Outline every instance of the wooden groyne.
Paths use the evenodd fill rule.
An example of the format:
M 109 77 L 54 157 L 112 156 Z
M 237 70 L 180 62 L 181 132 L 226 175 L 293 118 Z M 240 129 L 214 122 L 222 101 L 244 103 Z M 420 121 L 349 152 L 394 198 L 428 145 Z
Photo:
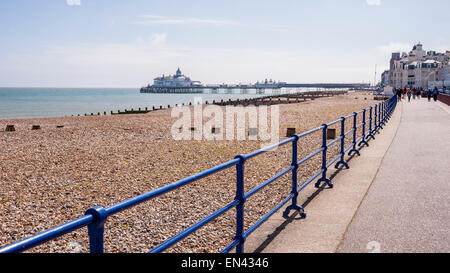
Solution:
M 262 105 L 270 105 L 281 104 L 298 103 L 303 102 L 309 100 L 314 100 L 318 98 L 326 97 L 330 97 L 334 96 L 347 94 L 347 91 L 325 91 L 321 92 L 317 91 L 315 92 L 306 92 L 291 94 L 274 95 L 242 100 L 239 99 L 235 100 L 231 100 L 226 101 L 222 100 L 219 102 L 213 101 L 214 105 L 224 106 L 231 105 L 235 106 L 240 105 L 246 106 L 251 105 L 259 106 Z
M 205 104 L 210 104 L 222 106 L 226 106 L 230 105 L 234 106 L 243 105 L 241 106 L 255 105 L 253 106 L 267 105 L 286 104 L 303 102 L 309 100 L 314 100 L 319 98 L 336 96 L 343 95 L 348 93 L 348 91 L 316 91 L 312 92 L 303 92 L 291 94 L 287 94 L 273 95 L 254 98 L 248 99 L 238 99 L 234 100 L 230 99 L 228 101 L 224 100 L 218 101 L 205 101 Z M 138 108 L 138 110 L 133 109 L 129 110 L 125 109 L 125 111 L 117 110 L 117 112 L 109 111 L 110 115 L 137 114 L 145 114 L 154 111 L 166 109 L 173 107 L 181 106 L 185 106 L 184 102 L 181 104 L 169 105 L 165 106 L 161 105 L 158 107 L 153 106 L 151 109 L 147 107 L 143 108 Z M 99 112 L 96 114 L 92 113 L 88 114 L 84 114 L 84 116 L 99 116 L 102 114 Z M 192 106 L 194 104 L 190 102 L 191 103 L 185 105 Z M 102 115 L 107 115 L 106 110 Z

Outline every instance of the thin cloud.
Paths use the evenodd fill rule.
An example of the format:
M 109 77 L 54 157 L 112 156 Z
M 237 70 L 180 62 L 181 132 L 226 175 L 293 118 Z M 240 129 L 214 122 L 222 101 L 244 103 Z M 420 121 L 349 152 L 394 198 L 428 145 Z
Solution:
M 150 47 L 156 49 L 158 49 L 166 45 L 167 35 L 166 33 L 154 33 L 149 40 L 144 37 L 140 36 L 137 37 L 136 41 L 137 43 L 136 44 L 143 47 Z
M 67 5 L 72 6 L 81 6 L 81 0 L 66 0 Z
M 166 33 L 155 33 L 152 37 L 152 42 L 153 46 L 158 47 L 159 47 L 165 44 L 167 36 Z
M 370 6 L 380 6 L 381 4 L 381 0 L 366 0 L 367 4 Z
M 139 17 L 142 19 L 136 22 L 136 24 L 147 25 L 159 25 L 163 24 L 180 25 L 194 25 L 215 26 L 228 26 L 239 25 L 239 23 L 235 21 L 229 20 L 218 19 L 204 18 L 175 18 L 156 15 L 144 15 Z
M 377 47 L 378 50 L 383 52 L 383 53 L 402 52 L 407 52 L 412 49 L 412 45 L 410 43 L 392 42 L 390 44 L 386 45 L 382 45 Z
M 197 47 L 175 47 L 168 45 L 156 47 L 154 43 L 163 43 L 167 37 L 164 33 L 156 33 L 147 39 L 140 38 L 136 42 L 120 44 L 95 44 L 87 43 L 60 45 L 43 48 L 40 55 L 29 52 L 19 52 L 13 55 L 9 54 L 0 65 L 0 83 L 7 84 L 21 77 L 27 79 L 23 84 L 43 86 L 47 85 L 58 86 L 111 86 L 132 86 L 139 87 L 150 83 L 154 77 L 163 73 L 170 73 L 179 66 L 188 75 L 205 83 L 247 83 L 268 78 L 289 82 L 357 82 L 366 79 L 373 79 L 373 66 L 367 64 L 387 62 L 385 57 L 381 56 L 379 60 L 374 58 L 373 52 L 361 53 L 340 53 L 317 50 L 261 50 Z M 299 62 L 308 63 L 308 66 L 298 66 Z M 326 60 L 325 64 L 316 59 Z M 324 74 L 329 75 L 326 79 L 322 78 Z

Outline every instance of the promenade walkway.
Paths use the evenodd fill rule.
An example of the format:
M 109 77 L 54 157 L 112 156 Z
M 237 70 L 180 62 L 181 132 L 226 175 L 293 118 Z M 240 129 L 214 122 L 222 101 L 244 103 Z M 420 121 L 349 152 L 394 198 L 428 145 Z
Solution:
M 397 134 L 381 165 L 379 172 L 346 233 L 344 239 L 338 248 L 338 252 L 368 252 L 372 246 L 374 251 L 385 252 L 450 252 L 450 107 L 438 102 L 428 102 L 425 98 L 421 100 L 403 101 L 403 116 Z
M 450 252 L 450 139 L 450 107 L 440 102 L 429 102 L 425 99 L 401 102 L 387 125 L 376 135 L 376 139 L 369 142 L 370 146 L 362 148 L 361 155 L 350 159 L 350 170 L 343 169 L 332 177 L 333 189 L 323 187 L 319 190 L 308 188 L 299 196 L 299 204 L 304 205 L 308 218 L 302 219 L 295 214 L 285 220 L 281 215 L 283 208 L 265 223 L 246 242 L 246 252 L 280 253 L 299 253 L 318 252 L 322 253 L 345 252 Z
M 267 221 L 247 239 L 244 252 L 283 253 L 331 253 L 336 251 L 343 238 L 346 231 L 376 175 L 380 165 L 395 136 L 400 123 L 402 112 L 402 104 L 399 104 L 392 117 L 376 137 L 376 139 L 369 142 L 370 146 L 361 148 L 361 156 L 353 156 L 349 161 L 350 169 L 341 169 L 334 173 L 332 169 L 329 170 L 330 179 L 334 185 L 333 189 L 323 186 L 318 190 L 312 185 L 305 188 L 298 197 L 298 203 L 304 207 L 308 218 L 302 219 L 294 212 L 289 219 L 282 218 L 283 207 Z

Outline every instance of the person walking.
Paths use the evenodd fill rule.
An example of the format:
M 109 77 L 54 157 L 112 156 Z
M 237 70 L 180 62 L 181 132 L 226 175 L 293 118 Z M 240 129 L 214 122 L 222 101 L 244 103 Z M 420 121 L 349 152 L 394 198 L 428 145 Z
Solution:
M 412 93 L 412 90 L 410 89 L 408 89 L 407 94 L 408 98 L 408 102 L 410 102 Z
M 436 103 L 438 97 L 439 91 L 437 87 L 435 87 L 433 91 L 433 98 Z
M 432 93 L 431 89 L 428 89 L 427 94 L 428 102 L 430 102 Z
M 413 92 L 413 98 L 415 101 L 417 93 L 417 88 L 414 87 L 413 90 L 412 94 Z
M 421 86 L 417 91 L 417 98 L 420 100 L 422 88 Z
M 396 92 L 397 92 L 398 102 L 401 102 L 402 98 L 401 100 L 402 94 L 402 92 L 400 88 L 398 88 Z

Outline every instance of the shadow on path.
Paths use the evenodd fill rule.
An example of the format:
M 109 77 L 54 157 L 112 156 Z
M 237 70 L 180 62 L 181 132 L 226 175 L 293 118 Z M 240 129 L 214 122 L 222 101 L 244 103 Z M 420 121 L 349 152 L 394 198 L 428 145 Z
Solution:
M 276 228 L 274 232 L 268 235 L 266 240 L 259 246 L 255 250 L 253 253 L 261 253 L 286 227 L 288 225 L 294 221 L 302 220 L 303 218 L 300 217 L 298 211 L 295 211 L 292 215 L 285 220 L 281 225 Z M 310 196 L 307 199 L 301 206 L 305 208 L 309 205 L 312 200 L 319 195 L 319 193 L 326 189 L 329 189 L 326 184 L 324 184 L 319 188 Z M 329 177 L 331 181 L 346 167 L 342 166 L 338 169 Z M 346 162 L 350 162 L 356 155 L 356 154 L 351 155 Z M 358 151 L 361 151 L 365 146 L 358 148 Z

